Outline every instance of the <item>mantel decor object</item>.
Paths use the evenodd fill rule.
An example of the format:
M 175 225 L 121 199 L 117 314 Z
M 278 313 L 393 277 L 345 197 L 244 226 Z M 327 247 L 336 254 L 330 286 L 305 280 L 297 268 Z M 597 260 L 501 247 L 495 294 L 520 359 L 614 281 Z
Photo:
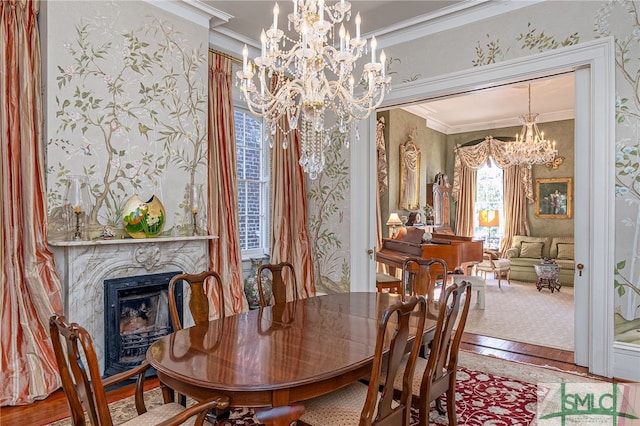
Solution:
M 198 213 L 202 212 L 204 208 L 203 184 L 192 184 L 189 188 L 189 203 L 191 211 L 192 217 L 192 235 L 199 235 L 198 224 Z
M 164 207 L 158 198 L 154 195 L 146 202 L 141 200 L 138 195 L 133 195 L 125 204 L 123 215 L 123 222 L 125 231 L 133 238 L 143 238 L 154 237 L 162 232 L 166 218 Z
M 89 184 L 86 176 L 78 175 L 66 175 L 67 187 L 65 195 L 65 208 L 69 222 L 69 232 L 72 239 L 77 241 L 87 239 L 88 234 L 87 231 L 88 220 L 91 209 L 89 189 Z

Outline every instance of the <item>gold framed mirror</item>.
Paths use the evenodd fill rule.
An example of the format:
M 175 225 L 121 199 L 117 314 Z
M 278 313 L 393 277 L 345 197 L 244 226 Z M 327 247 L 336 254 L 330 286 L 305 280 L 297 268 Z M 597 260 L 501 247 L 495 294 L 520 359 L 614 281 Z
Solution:
M 412 130 L 409 136 L 409 140 L 400 146 L 400 187 L 399 208 L 406 210 L 416 210 L 420 208 L 420 170 L 421 154 L 420 150 L 414 142 L 413 139 L 416 130 Z

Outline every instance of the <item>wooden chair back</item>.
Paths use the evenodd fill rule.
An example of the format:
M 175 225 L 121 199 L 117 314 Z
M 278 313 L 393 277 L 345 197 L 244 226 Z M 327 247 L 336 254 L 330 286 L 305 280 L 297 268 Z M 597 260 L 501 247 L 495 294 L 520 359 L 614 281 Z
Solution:
M 403 263 L 402 277 L 404 289 L 410 295 L 421 295 L 425 296 L 430 304 L 440 299 L 435 294 L 438 283 L 441 283 L 440 294 L 443 294 L 448 280 L 447 270 L 447 265 L 444 260 L 435 258 L 426 259 L 416 258 L 408 258 Z
M 378 328 L 374 358 L 365 404 L 361 413 L 360 425 L 397 426 L 408 426 L 410 422 L 410 410 L 412 398 L 412 384 L 415 365 L 420 351 L 426 316 L 426 299 L 422 296 L 411 296 L 405 301 L 400 300 L 386 309 L 380 319 Z M 403 387 L 398 405 L 394 404 L 394 395 L 393 386 L 394 380 L 399 370 L 404 364 Z M 409 347 L 411 348 L 405 365 L 404 359 Z M 389 352 L 385 355 L 385 344 L 389 344 Z
M 431 351 L 428 358 L 420 389 L 420 425 L 428 425 L 428 414 L 430 402 L 438 399 L 441 395 L 446 393 L 447 399 L 447 411 L 450 424 L 455 424 L 455 385 L 458 356 L 460 343 L 468 314 L 471 297 L 471 284 L 467 281 L 461 281 L 447 287 L 442 296 L 440 302 L 438 319 L 434 337 L 431 344 Z M 453 328 L 458 318 L 457 328 L 454 333 Z M 439 404 L 437 409 L 442 410 Z
M 145 377 L 150 365 L 144 362 L 140 365 L 102 379 L 96 355 L 90 335 L 85 329 L 74 323 L 69 324 L 62 315 L 54 314 L 49 321 L 51 338 L 64 392 L 67 398 L 71 415 L 71 421 L 74 426 L 82 426 L 86 425 L 85 412 L 92 426 L 113 426 L 113 420 L 110 413 L 105 388 L 124 383 L 132 378 L 136 378 L 134 397 L 136 411 L 139 416 L 147 413 L 144 398 Z M 216 414 L 229 412 L 230 399 L 226 396 L 218 395 L 192 405 L 187 409 L 176 403 L 172 403 L 172 391 L 161 383 L 164 406 L 152 410 L 146 418 L 141 417 L 129 420 L 126 424 L 166 424 L 175 425 L 182 424 L 191 417 L 198 416 L 191 424 L 202 425 L 207 415 L 214 409 Z M 214 422 L 221 425 L 224 420 Z
M 281 262 L 277 264 L 265 264 L 260 266 L 257 271 L 257 281 L 261 307 L 264 307 L 273 304 L 285 303 L 288 301 L 298 300 L 297 282 L 294 268 L 292 264 L 288 262 Z M 263 271 L 269 270 L 271 274 L 271 287 L 272 293 L 271 300 L 267 300 L 263 283 Z
M 76 426 L 85 425 L 85 409 L 92 426 L 109 426 L 113 424 L 105 391 L 91 337 L 85 329 L 74 323 L 68 324 L 63 315 L 55 315 L 50 318 L 50 332 L 55 355 L 61 378 L 63 390 L 67 398 L 71 415 L 72 424 Z
M 177 285 L 182 285 L 182 281 L 186 282 L 189 286 L 191 291 L 190 299 L 188 305 L 195 324 L 205 323 L 209 321 L 212 306 L 217 312 L 219 317 L 225 317 L 225 307 L 223 287 L 221 277 L 215 271 L 205 271 L 198 274 L 180 274 L 176 275 L 170 280 L 168 288 L 169 298 L 169 308 L 174 330 L 175 331 L 182 329 L 182 324 L 179 316 L 175 293 Z M 213 301 L 208 297 L 206 291 L 206 284 L 210 284 L 214 286 L 213 294 Z

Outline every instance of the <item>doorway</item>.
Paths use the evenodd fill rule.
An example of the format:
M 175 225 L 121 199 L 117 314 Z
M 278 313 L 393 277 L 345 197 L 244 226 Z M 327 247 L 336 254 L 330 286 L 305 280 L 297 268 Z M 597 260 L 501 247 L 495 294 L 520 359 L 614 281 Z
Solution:
M 575 295 L 576 365 L 588 365 L 590 372 L 607 377 L 612 376 L 612 350 L 613 294 L 609 285 L 613 268 L 613 213 L 607 206 L 613 205 L 613 198 L 614 110 L 615 86 L 613 60 L 613 44 L 611 39 L 600 39 L 595 41 L 484 67 L 476 68 L 439 77 L 401 84 L 393 89 L 382 108 L 389 109 L 477 89 L 493 87 L 499 84 L 509 84 L 563 72 L 576 71 L 576 123 L 575 128 L 576 150 L 576 188 L 575 207 L 585 212 L 584 217 L 576 225 L 576 262 L 585 265 L 580 275 L 575 276 Z M 375 224 L 375 167 L 368 166 L 368 182 L 361 177 L 352 179 L 352 193 L 369 193 L 368 199 L 371 215 L 367 221 L 352 222 L 352 235 L 359 234 L 367 239 L 352 238 L 352 253 L 368 253 L 364 256 L 354 255 L 352 259 L 352 274 L 362 272 L 364 276 L 374 277 L 375 264 L 369 250 L 375 246 L 375 228 L 369 224 Z M 354 144 L 352 152 L 352 164 L 361 164 L 353 168 L 362 173 L 362 159 L 368 159 L 370 165 L 374 164 L 373 143 L 365 147 Z M 374 136 L 375 122 L 375 116 L 368 121 L 368 133 Z

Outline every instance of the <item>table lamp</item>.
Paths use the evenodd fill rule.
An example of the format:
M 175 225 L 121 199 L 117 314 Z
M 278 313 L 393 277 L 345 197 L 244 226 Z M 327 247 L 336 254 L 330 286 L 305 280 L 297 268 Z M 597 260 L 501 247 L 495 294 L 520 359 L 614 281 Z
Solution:
M 395 238 L 395 237 L 397 233 L 397 226 L 399 226 L 403 224 L 397 213 L 391 213 L 386 224 L 386 225 L 391 227 L 390 238 Z
M 499 226 L 499 210 L 479 210 L 479 226 L 488 228 L 488 239 L 487 237 L 488 242 L 492 240 L 491 232 L 493 228 Z

